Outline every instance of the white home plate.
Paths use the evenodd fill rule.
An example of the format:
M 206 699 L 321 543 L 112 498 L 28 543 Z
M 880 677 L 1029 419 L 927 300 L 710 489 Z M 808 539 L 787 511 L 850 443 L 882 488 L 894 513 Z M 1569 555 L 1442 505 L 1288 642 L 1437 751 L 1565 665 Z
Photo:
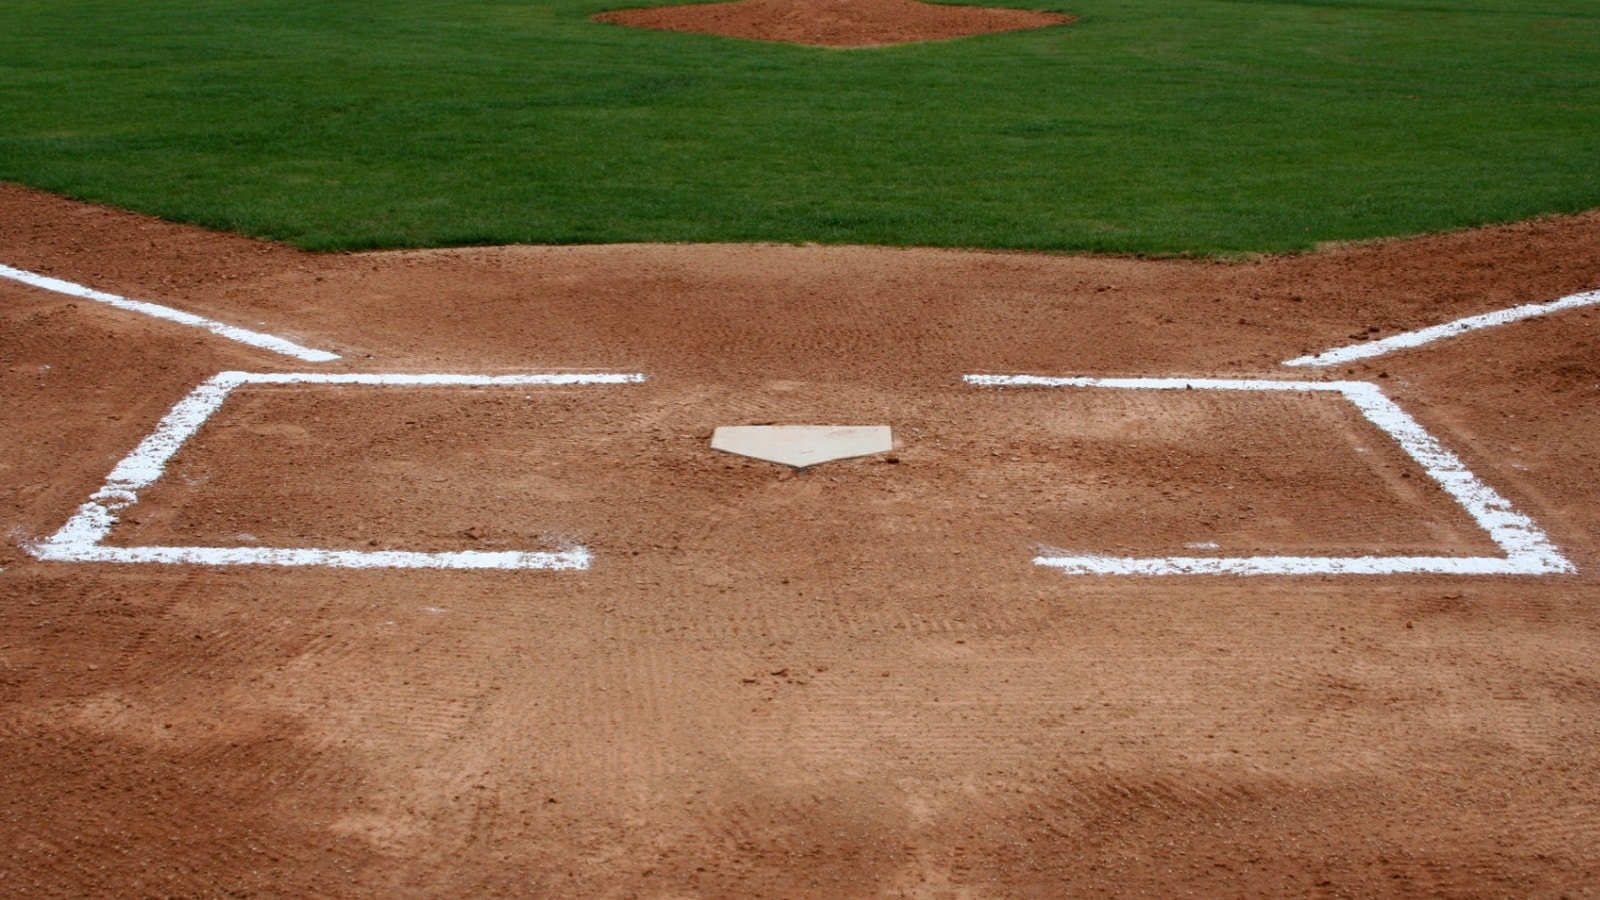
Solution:
M 880 426 L 723 426 L 715 429 L 711 445 L 713 449 L 800 468 L 836 460 L 887 452 L 893 449 L 891 427 Z

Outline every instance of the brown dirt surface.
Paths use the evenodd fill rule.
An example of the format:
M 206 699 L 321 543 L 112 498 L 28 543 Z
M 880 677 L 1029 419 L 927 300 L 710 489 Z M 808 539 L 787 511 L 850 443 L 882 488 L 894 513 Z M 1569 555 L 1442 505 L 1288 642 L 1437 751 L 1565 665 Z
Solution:
M 713 34 L 730 37 L 833 47 L 868 47 L 1028 29 L 1070 23 L 1074 17 L 1046 11 L 926 3 L 915 0 L 742 0 L 724 3 L 699 3 L 618 10 L 595 15 L 594 20 L 634 27 Z
M 1577 309 L 1323 372 L 1282 368 L 1281 359 L 1466 315 L 1600 287 L 1600 212 L 1287 258 L 1227 263 L 844 247 L 728 246 L 518 247 L 319 256 L 0 186 L 0 261 L 343 352 L 343 361 L 313 367 L 184 328 L 0 279 L 0 886 L 11 895 L 603 895 L 608 896 L 1585 895 L 1600 879 L 1600 309 Z M 1074 578 L 1030 563 L 1041 547 L 1103 553 L 1348 553 L 1484 554 L 1490 549 L 1473 523 L 1349 406 L 1327 396 L 978 389 L 961 384 L 966 373 L 1353 378 L 1376 383 L 1546 531 L 1580 571 L 1546 577 Z M 120 521 L 110 542 L 433 550 L 590 547 L 594 566 L 585 572 L 372 571 L 40 562 L 25 547 L 53 532 L 177 400 L 220 370 L 382 372 L 642 371 L 648 383 L 612 387 L 448 389 L 246 385 L 237 390 Z M 831 463 L 801 474 L 708 450 L 717 424 L 893 424 L 896 454 Z

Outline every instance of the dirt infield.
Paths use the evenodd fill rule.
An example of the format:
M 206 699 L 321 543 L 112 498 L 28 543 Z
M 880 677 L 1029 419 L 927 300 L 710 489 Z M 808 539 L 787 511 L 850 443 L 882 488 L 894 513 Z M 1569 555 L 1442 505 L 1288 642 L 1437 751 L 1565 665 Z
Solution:
M 836 47 L 867 47 L 1027 29 L 1070 23 L 1072 16 L 1042 11 L 925 3 L 914 0 L 740 0 L 728 3 L 702 3 L 621 10 L 595 15 L 595 20 L 634 27 L 713 34 L 730 37 Z
M 0 261 L 341 352 L 327 372 L 644 372 L 644 384 L 471 389 L 246 384 L 229 397 L 112 532 L 111 544 L 445 551 L 588 547 L 588 571 L 464 572 L 40 562 L 24 549 L 53 532 L 176 402 L 218 371 L 293 372 L 313 367 L 181 327 L 0 280 L 0 600 L 0 837 L 0 881 L 10 893 L 176 895 L 211 893 L 1016 896 L 1041 894 L 1582 894 L 1600 882 L 1600 342 L 1600 309 L 1576 309 L 1318 373 L 1281 367 L 1287 358 L 1465 315 L 1600 288 L 1600 213 L 1241 264 L 944 251 L 762 246 L 533 247 L 319 256 L 0 187 Z M 1481 529 L 1381 433 L 1341 402 L 1321 396 L 987 389 L 962 383 L 969 373 L 1347 378 L 1378 384 L 1556 543 L 1579 573 L 1536 577 L 1084 577 L 1032 565 L 1041 547 L 1096 553 L 1493 553 Z M 716 424 L 894 424 L 897 452 L 794 473 L 706 448 Z

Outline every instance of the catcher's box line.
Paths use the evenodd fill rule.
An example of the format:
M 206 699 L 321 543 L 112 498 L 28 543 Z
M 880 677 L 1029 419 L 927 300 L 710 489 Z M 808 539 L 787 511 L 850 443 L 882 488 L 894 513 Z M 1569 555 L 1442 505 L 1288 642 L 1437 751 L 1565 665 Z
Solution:
M 230 325 L 170 307 L 100 291 L 65 280 L 0 264 L 0 276 L 37 288 L 102 303 L 116 308 L 202 329 L 221 337 L 258 348 L 289 356 L 305 362 L 321 363 L 340 359 L 338 354 L 306 347 L 283 338 Z
M 1439 325 L 1400 333 L 1384 339 L 1330 350 L 1284 361 L 1283 365 L 1296 367 L 1309 366 L 1314 367 L 1329 366 L 1382 355 L 1481 329 L 1586 306 L 1600 304 L 1600 289 L 1568 296 L 1548 303 L 1532 304 L 1466 317 Z
M 114 547 L 103 544 L 117 520 L 117 513 L 137 502 L 139 492 L 160 478 L 173 455 L 201 428 L 237 387 L 250 384 L 284 385 L 288 384 L 438 387 L 613 385 L 645 382 L 642 374 L 596 373 L 551 373 L 485 376 L 446 374 L 288 374 L 223 372 L 201 384 L 172 408 L 149 436 L 113 468 L 103 486 L 49 539 L 28 549 L 36 557 L 48 561 L 230 565 L 326 566 L 346 568 L 525 569 L 587 570 L 591 556 L 583 546 L 544 552 L 500 551 L 413 552 L 409 551 L 349 551 L 306 548 L 278 548 L 163 546 Z
M 1381 556 L 1347 557 L 1256 556 L 1252 557 L 1198 557 L 1184 556 L 1141 558 L 1094 555 L 1044 555 L 1034 558 L 1037 565 L 1057 568 L 1068 574 L 1123 575 L 1335 575 L 1447 574 L 1460 575 L 1530 575 L 1574 572 L 1574 566 L 1556 549 L 1536 523 L 1513 508 L 1509 501 L 1470 472 L 1462 462 L 1373 384 L 1350 381 L 1285 381 L 1252 379 L 1051 377 L 1026 375 L 967 375 L 964 380 L 972 385 L 1003 387 L 1067 387 L 1146 390 L 1203 390 L 1337 393 L 1357 407 L 1367 420 L 1385 433 L 1459 504 L 1505 553 L 1504 557 Z

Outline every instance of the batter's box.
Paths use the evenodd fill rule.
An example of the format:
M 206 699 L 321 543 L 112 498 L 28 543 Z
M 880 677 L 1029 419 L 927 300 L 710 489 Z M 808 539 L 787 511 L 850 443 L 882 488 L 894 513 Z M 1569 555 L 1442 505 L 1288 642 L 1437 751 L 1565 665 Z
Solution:
M 235 389 L 247 385 L 333 385 L 375 387 L 459 388 L 615 385 L 643 382 L 643 375 L 607 373 L 551 373 L 490 376 L 443 374 L 263 374 L 224 372 L 203 383 L 169 411 L 154 431 L 112 470 L 103 487 L 90 497 L 55 535 L 29 549 L 38 558 L 50 561 L 227 565 L 322 566 L 351 568 L 496 569 L 586 570 L 591 552 L 581 546 L 539 551 L 471 551 L 425 552 L 389 550 L 366 551 L 301 548 L 177 546 L 110 546 L 105 543 L 121 512 L 139 501 L 138 493 L 160 479 L 169 461 L 218 409 Z
M 1574 568 L 1533 521 L 1512 508 L 1511 503 L 1469 471 L 1462 462 L 1373 384 L 1347 381 L 1292 381 L 1225 379 L 1050 377 L 1025 375 L 968 375 L 965 382 L 979 386 L 1171 391 L 1176 390 L 1336 393 L 1355 406 L 1368 421 L 1390 437 L 1484 530 L 1505 556 L 1213 556 L 1122 557 L 1090 554 L 1038 556 L 1034 563 L 1078 575 L 1391 575 L 1396 574 L 1531 575 L 1574 572 Z

